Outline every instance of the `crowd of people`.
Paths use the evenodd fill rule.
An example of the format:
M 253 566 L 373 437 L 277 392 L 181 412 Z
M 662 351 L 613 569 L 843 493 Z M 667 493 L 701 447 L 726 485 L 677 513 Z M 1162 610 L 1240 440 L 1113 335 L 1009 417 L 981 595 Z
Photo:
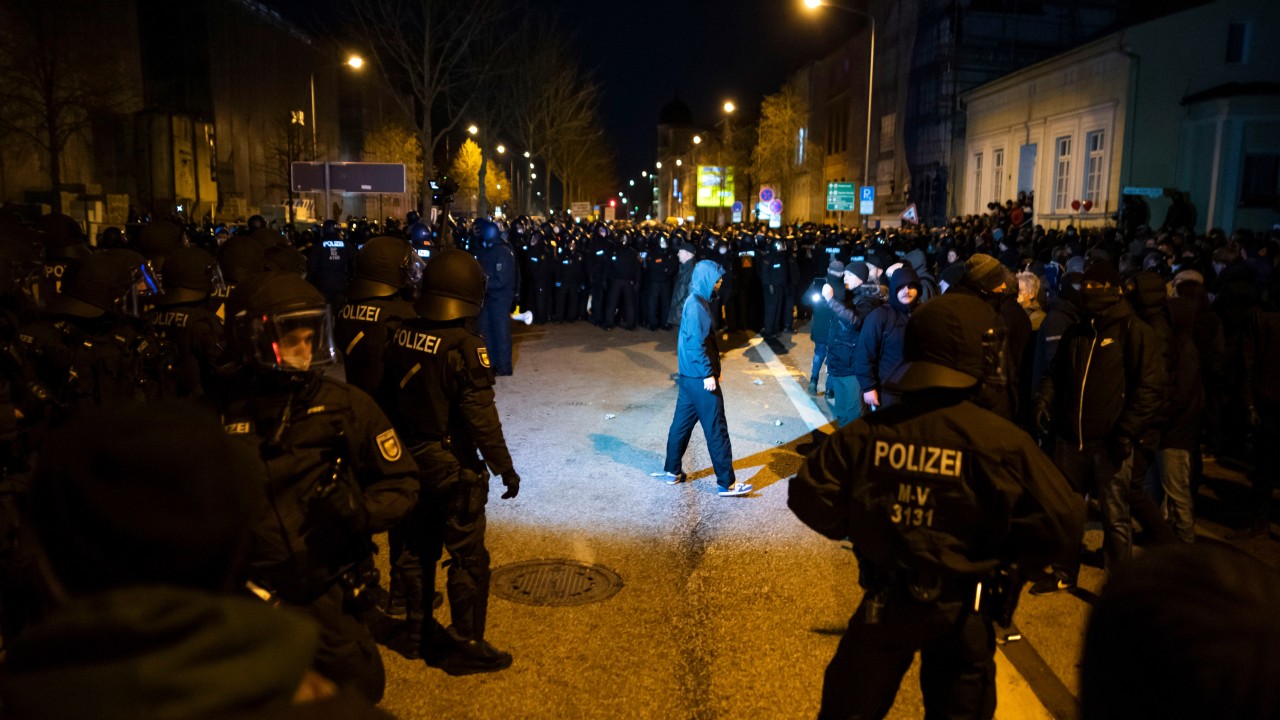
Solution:
M 174 712 L 223 714 L 311 700 L 367 709 L 383 695 L 383 670 L 370 625 L 371 612 L 405 617 L 395 648 L 452 674 L 500 671 L 513 659 L 485 639 L 489 576 L 484 513 L 492 474 L 514 498 L 520 487 L 494 403 L 495 377 L 512 375 L 511 312 L 523 310 L 532 324 L 589 322 L 605 330 L 667 332 L 696 316 L 699 360 L 679 364 L 714 372 L 687 378 L 662 475 L 676 483 L 694 421 L 717 425 L 720 494 L 749 494 L 733 476 L 722 402 L 702 408 L 696 394 L 719 393 L 715 334 L 750 330 L 773 340 L 807 326 L 815 350 L 807 390 L 829 402 L 839 427 L 892 417 L 912 387 L 899 381 L 905 367 L 929 355 L 909 321 L 925 309 L 991 317 L 973 337 L 984 371 L 963 386 L 974 405 L 1035 438 L 1016 452 L 1049 458 L 1081 505 L 1086 497 L 1103 524 L 1105 569 L 1114 573 L 1133 558 L 1135 520 L 1150 544 L 1195 542 L 1195 490 L 1205 457 L 1252 462 L 1252 495 L 1237 537 L 1265 536 L 1280 457 L 1280 231 L 1195 234 L 1189 228 L 1045 229 L 1011 203 L 940 227 L 863 231 L 824 225 L 714 227 L 526 218 L 429 223 L 417 217 L 275 228 L 256 215 L 240 226 L 198 226 L 170 218 L 107 229 L 91 242 L 75 219 L 54 213 L 31 223 L 0 216 L 0 307 L 4 308 L 0 449 L 4 466 L 0 624 L 10 679 L 0 685 L 0 699 L 19 716 L 60 716 L 39 688 L 86 678 L 80 646 L 138 633 L 157 642 L 200 644 L 240 611 L 255 618 L 263 602 L 300 609 L 314 622 L 290 628 L 314 657 L 276 658 L 278 673 Z M 1077 582 L 1085 523 L 1056 524 L 1069 537 L 1030 579 L 1035 595 L 1069 591 Z M 142 716 L 209 690 L 134 686 L 115 690 L 121 704 L 152 691 Z M 444 549 L 451 555 L 446 583 L 451 625 L 436 622 L 435 569 Z M 125 676 L 149 662 L 139 645 L 95 658 Z M 373 570 L 371 535 L 390 531 L 391 582 Z M 273 662 L 265 645 L 244 650 L 248 665 Z M 216 494 L 204 480 L 234 476 L 245 481 Z M 84 710 L 74 693 L 62 693 L 62 717 Z M 139 585 L 176 588 L 138 601 Z M 178 617 L 181 608 L 207 610 L 207 620 Z M 185 623 L 156 638 L 159 619 Z M 216 662 L 217 647 L 191 662 Z M 346 383 L 330 377 L 341 361 Z

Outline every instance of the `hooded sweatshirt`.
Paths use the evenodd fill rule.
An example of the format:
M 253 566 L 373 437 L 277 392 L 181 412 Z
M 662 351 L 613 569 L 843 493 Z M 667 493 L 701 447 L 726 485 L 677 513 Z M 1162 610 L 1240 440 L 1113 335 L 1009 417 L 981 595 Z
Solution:
M 720 377 L 720 358 L 714 330 L 714 319 L 711 312 L 711 296 L 716 283 L 724 274 L 724 269 L 719 263 L 709 260 L 697 261 L 692 274 L 689 294 L 683 305 L 677 347 L 678 371 L 681 376 L 693 378 Z

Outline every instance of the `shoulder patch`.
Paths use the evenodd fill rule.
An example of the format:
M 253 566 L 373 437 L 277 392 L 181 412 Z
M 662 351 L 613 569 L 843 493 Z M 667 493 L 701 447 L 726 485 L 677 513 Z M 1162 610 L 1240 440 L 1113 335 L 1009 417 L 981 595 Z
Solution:
M 380 453 L 387 462 L 396 462 L 402 457 L 402 446 L 394 429 L 392 428 L 378 435 L 376 440 Z
M 476 350 L 479 362 L 485 368 L 490 368 L 490 363 L 489 356 L 486 347 L 481 347 Z

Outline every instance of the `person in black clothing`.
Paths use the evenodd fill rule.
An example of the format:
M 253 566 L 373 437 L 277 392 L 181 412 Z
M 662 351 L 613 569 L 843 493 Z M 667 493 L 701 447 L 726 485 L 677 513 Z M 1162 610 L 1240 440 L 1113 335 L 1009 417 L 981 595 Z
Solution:
M 763 289 L 764 319 L 761 334 L 767 338 L 776 336 L 785 325 L 789 327 L 792 323 L 790 316 L 784 319 L 783 315 L 788 305 L 787 299 L 790 295 L 791 289 L 790 255 L 783 240 L 775 239 L 769 245 L 759 265 L 758 275 Z
M 635 249 L 631 247 L 631 236 L 626 230 L 617 235 L 616 242 L 609 257 L 609 263 L 606 273 L 609 288 L 602 325 L 605 330 L 612 329 L 617 321 L 627 330 L 635 330 L 637 326 L 638 285 L 641 277 L 641 264 L 639 256 Z
M 328 302 L 343 292 L 353 275 L 358 251 L 354 242 L 343 237 L 341 228 L 337 221 L 330 219 L 322 223 L 320 240 L 311 248 L 306 260 L 306 278 L 319 289 Z
M 832 540 L 852 541 L 864 595 L 825 673 L 819 718 L 883 718 L 890 710 L 899 685 L 917 650 L 921 653 L 921 679 L 926 717 L 992 718 L 995 710 L 994 620 L 1008 624 L 1021 587 L 1020 568 L 1032 567 L 1076 541 L 1075 526 L 1083 510 L 1059 473 L 1029 437 L 1010 422 L 968 401 L 987 373 L 988 356 L 983 347 L 995 320 L 994 313 L 974 297 L 943 295 L 913 313 L 906 330 L 903 367 L 884 383 L 903 400 L 840 429 L 810 456 L 788 487 L 788 506 L 802 522 Z
M 464 251 L 448 249 L 439 252 L 425 272 L 422 293 L 414 305 L 418 317 L 404 322 L 389 343 L 380 401 L 405 435 L 409 450 L 422 468 L 423 501 L 404 527 L 406 551 L 417 559 L 412 574 L 406 571 L 406 594 L 411 634 L 420 634 L 420 650 L 427 663 L 456 675 L 496 671 L 509 667 L 513 657 L 485 641 L 490 574 L 489 555 L 484 543 L 490 471 L 499 476 L 506 489 L 502 499 L 515 499 L 521 486 L 503 436 L 494 398 L 494 379 L 485 345 L 470 328 L 484 298 L 484 278 L 479 266 Z M 443 548 L 450 552 L 447 587 L 452 623 L 447 632 L 430 616 L 435 567 Z
M 614 250 L 608 225 L 600 224 L 591 235 L 584 252 L 584 267 L 587 283 L 590 320 L 595 326 L 605 326 L 605 308 L 609 285 L 609 271 Z
M 1054 435 L 1054 461 L 1081 497 L 1087 493 L 1099 496 L 1103 515 L 1105 567 L 1112 572 L 1131 557 L 1132 531 L 1128 491 L 1132 473 L 1134 445 L 1157 419 L 1163 400 L 1159 394 L 1165 385 L 1153 331 L 1135 315 L 1124 297 L 1118 270 L 1099 259 L 1085 269 L 1080 294 L 1083 318 L 1064 333 L 1050 369 L 1040 384 L 1034 403 L 1036 423 L 1041 432 Z M 1072 546 L 1053 561 L 1053 571 L 1036 581 L 1032 594 L 1047 594 L 1070 589 L 1076 582 L 1081 561 L 1078 546 Z
M 1027 314 L 1017 302 L 1017 282 L 1011 272 L 992 256 L 977 252 L 965 261 L 965 276 L 947 292 L 973 295 L 983 300 L 996 312 L 999 318 L 995 333 L 1003 338 L 998 351 L 1002 358 L 1002 371 L 989 378 L 975 402 L 1015 422 L 1019 421 L 1019 378 L 1022 371 L 1022 358 L 1032 333 L 1030 320 Z
M 336 361 L 329 306 L 316 288 L 295 275 L 266 271 L 238 285 L 227 301 L 228 343 L 239 368 L 208 401 L 219 412 L 226 432 L 253 452 L 266 469 L 267 483 L 248 553 L 246 574 L 260 596 L 295 607 L 312 617 L 321 630 L 316 669 L 342 686 L 354 687 L 373 703 L 382 697 L 386 681 L 382 661 L 370 631 L 357 619 L 351 598 L 363 589 L 364 581 L 355 571 L 372 555 L 371 535 L 389 530 L 409 513 L 418 499 L 417 467 L 392 425 L 368 393 L 332 379 L 322 372 Z
M 828 337 L 828 399 L 832 406 L 839 426 L 843 427 L 862 415 L 866 409 L 856 373 L 856 349 L 864 321 L 878 308 L 886 302 L 881 285 L 868 281 L 868 268 L 863 261 L 851 261 L 843 270 L 838 282 L 823 287 L 822 296 L 826 308 L 832 315 Z
M 405 240 L 396 237 L 381 236 L 369 239 L 360 250 L 355 277 L 347 288 L 346 301 L 340 305 L 334 324 L 335 342 L 344 360 L 347 382 L 372 395 L 377 392 L 382 379 L 385 347 L 389 336 L 400 322 L 414 316 L 412 301 L 417 292 L 426 263 Z
M 164 347 L 172 349 L 161 353 L 166 359 L 165 374 L 159 379 L 162 397 L 183 397 L 198 396 L 212 383 L 223 360 L 226 344 L 223 323 L 208 306 L 208 297 L 221 279 L 215 259 L 209 252 L 196 248 L 186 247 L 170 251 L 163 259 L 163 291 L 155 299 L 156 308 L 147 314 L 147 326 Z
M 670 329 L 672 324 L 667 319 L 672 310 L 672 284 L 677 273 L 678 259 L 665 234 L 659 233 L 653 241 L 644 257 L 643 284 L 647 289 L 644 306 L 644 324 L 649 330 Z
M 872 311 L 863 322 L 854 353 L 854 371 L 865 404 L 874 408 L 892 404 L 896 398 L 891 392 L 886 392 L 883 384 L 902 362 L 904 335 L 909 316 L 919 303 L 919 288 L 914 271 L 903 266 L 892 274 L 888 302 Z
M 554 316 L 557 323 L 575 322 L 581 318 L 581 293 L 585 278 L 583 258 L 576 239 L 566 238 L 558 245 L 555 269 L 555 293 Z
M 1267 303 L 1255 310 L 1245 327 L 1242 340 L 1242 351 L 1246 410 L 1249 424 L 1253 429 L 1253 442 L 1255 457 L 1248 523 L 1242 531 L 1232 535 L 1230 539 L 1245 539 L 1266 536 L 1270 529 L 1270 508 L 1273 491 L 1280 477 L 1280 309 L 1280 282 L 1273 278 Z
M 534 324 L 544 324 L 553 318 L 555 296 L 556 258 L 554 251 L 547 242 L 541 229 L 534 229 L 529 236 L 529 245 L 525 254 L 529 288 L 526 309 L 532 311 Z

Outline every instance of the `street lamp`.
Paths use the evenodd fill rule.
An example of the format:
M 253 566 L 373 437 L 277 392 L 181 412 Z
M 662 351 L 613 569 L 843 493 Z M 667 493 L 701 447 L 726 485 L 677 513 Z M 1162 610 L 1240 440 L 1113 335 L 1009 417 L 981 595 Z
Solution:
M 476 125 L 472 124 L 467 129 L 468 133 L 474 136 L 478 134 L 479 129 Z
M 736 107 L 732 101 L 726 101 L 723 106 L 724 112 L 730 114 L 735 111 Z
M 317 154 L 317 124 L 315 90 L 315 70 L 313 69 L 310 74 L 309 80 L 312 134 L 313 138 L 312 147 L 312 157 L 315 158 Z M 363 58 L 357 54 L 351 54 L 343 64 L 353 69 L 358 70 L 362 68 L 364 64 Z
M 499 154 L 503 154 L 506 152 L 506 148 L 503 144 L 499 144 L 495 149 Z
M 682 159 L 677 158 L 675 162 L 676 166 L 678 167 L 682 166 Z
M 702 143 L 702 139 L 700 135 L 694 135 L 692 139 L 692 140 L 695 145 Z
M 873 89 L 874 77 L 876 26 L 876 20 L 873 14 L 840 5 L 828 5 L 841 10 L 868 18 L 871 23 L 868 79 L 866 132 L 863 177 L 863 187 L 869 186 L 870 174 L 869 161 L 870 157 Z M 828 4 L 821 0 L 804 0 L 805 6 L 810 9 L 815 9 Z M 869 222 L 869 217 L 864 215 L 864 226 Z

